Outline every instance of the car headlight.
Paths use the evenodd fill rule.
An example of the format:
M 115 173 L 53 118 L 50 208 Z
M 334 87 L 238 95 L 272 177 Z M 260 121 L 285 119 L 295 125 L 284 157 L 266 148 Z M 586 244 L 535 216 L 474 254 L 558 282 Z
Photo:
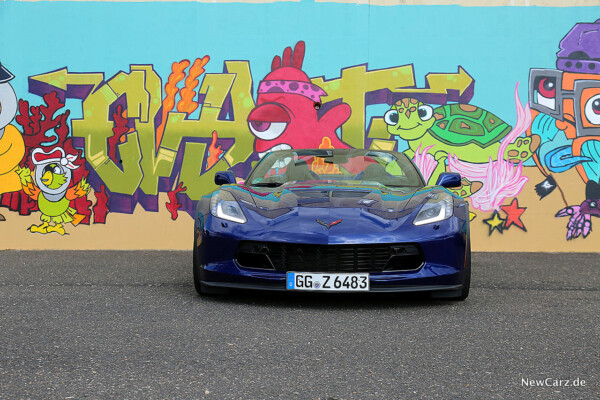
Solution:
M 240 206 L 232 194 L 227 191 L 220 190 L 211 197 L 211 214 L 219 218 L 238 223 L 246 223 L 247 220 Z
M 421 208 L 413 222 L 414 225 L 421 225 L 443 221 L 451 217 L 453 213 L 453 197 L 445 193 L 437 193 L 432 196 Z

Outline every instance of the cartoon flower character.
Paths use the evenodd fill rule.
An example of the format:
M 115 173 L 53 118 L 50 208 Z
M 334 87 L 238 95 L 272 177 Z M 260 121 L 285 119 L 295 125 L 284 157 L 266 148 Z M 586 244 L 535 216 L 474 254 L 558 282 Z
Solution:
M 336 131 L 351 116 L 351 109 L 348 104 L 342 103 L 327 107 L 327 111 L 320 116 L 317 110 L 321 108 L 321 98 L 327 95 L 325 91 L 316 85 L 312 84 L 308 76 L 302 69 L 305 51 L 305 42 L 299 41 L 292 52 L 291 47 L 286 48 L 282 58 L 275 56 L 271 66 L 271 70 L 259 84 L 258 89 L 257 105 L 250 113 L 247 119 L 250 131 L 256 138 L 254 149 L 261 158 L 269 151 L 294 148 L 318 148 L 323 142 L 326 137 L 333 148 L 350 148 L 338 138 Z
M 66 234 L 63 224 L 71 222 L 75 226 L 83 220 L 84 216 L 76 213 L 76 210 L 70 207 L 70 202 L 80 197 L 86 196 L 90 190 L 90 186 L 84 178 L 73 187 L 69 187 L 72 179 L 72 171 L 79 167 L 72 163 L 77 159 L 77 155 L 65 155 L 65 151 L 60 147 L 55 147 L 47 153 L 40 148 L 33 149 L 32 160 L 35 165 L 33 180 L 29 168 L 20 169 L 19 174 L 24 192 L 32 199 L 37 201 L 39 210 L 42 214 L 40 218 L 43 223 L 39 225 L 33 225 L 29 227 L 29 231 L 44 234 L 52 232 L 56 232 L 62 235 Z M 50 225 L 51 221 L 55 225 Z
M 588 236 L 592 229 L 592 216 L 600 217 L 600 184 L 590 180 L 586 185 L 586 200 L 578 206 L 569 206 L 562 209 L 556 214 L 556 217 L 560 217 L 569 216 L 570 218 L 567 227 L 567 240 L 573 239 L 581 236 L 585 238 Z
M 18 191 L 21 191 L 21 183 L 17 172 L 19 165 L 25 154 L 25 148 L 24 141 L 21 134 L 17 128 L 10 124 L 17 112 L 17 97 L 9 81 L 15 77 L 0 63 L 0 194 Z M 0 221 L 5 221 L 4 216 L 0 213 Z

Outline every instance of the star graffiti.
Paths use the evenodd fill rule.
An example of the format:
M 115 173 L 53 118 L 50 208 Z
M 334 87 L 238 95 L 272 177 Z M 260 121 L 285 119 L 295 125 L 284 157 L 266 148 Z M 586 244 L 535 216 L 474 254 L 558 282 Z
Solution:
M 492 232 L 495 230 L 502 234 L 504 229 L 504 225 L 505 219 L 501 218 L 499 213 L 496 209 L 490 218 L 486 219 L 482 221 L 489 226 L 489 235 L 491 236 Z
M 494 210 L 490 218 L 482 220 L 482 222 L 488 225 L 490 236 L 495 229 L 502 234 L 504 230 L 508 229 L 513 225 L 526 232 L 527 230 L 521 218 L 527 207 L 519 207 L 518 199 L 515 197 L 509 205 L 500 206 L 501 211 L 506 214 L 506 218 L 502 218 L 498 210 Z
M 528 207 L 519 207 L 517 198 L 514 198 L 510 205 L 505 205 L 500 207 L 503 212 L 507 214 L 507 217 L 504 224 L 504 228 L 507 229 L 513 224 L 519 228 L 526 232 L 527 230 L 521 219 L 522 215 Z

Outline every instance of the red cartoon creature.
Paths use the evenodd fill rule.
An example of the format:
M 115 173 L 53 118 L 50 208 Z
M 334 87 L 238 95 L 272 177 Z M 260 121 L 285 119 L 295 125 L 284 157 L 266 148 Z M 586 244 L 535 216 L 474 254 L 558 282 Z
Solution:
M 272 63 L 271 70 L 259 84 L 258 89 L 257 105 L 250 113 L 248 117 L 249 128 L 256 137 L 254 148 L 261 158 L 269 151 L 294 148 L 318 148 L 324 143 L 334 148 L 350 148 L 337 137 L 336 130 L 351 116 L 351 109 L 349 105 L 344 103 L 338 104 L 330 108 L 319 117 L 317 110 L 321 107 L 321 97 L 328 95 L 323 89 L 311 83 L 306 73 L 301 70 L 305 52 L 305 45 L 304 41 L 299 41 L 293 51 L 289 46 L 284 50 L 283 57 L 275 56 Z M 329 138 L 329 142 L 324 138 Z

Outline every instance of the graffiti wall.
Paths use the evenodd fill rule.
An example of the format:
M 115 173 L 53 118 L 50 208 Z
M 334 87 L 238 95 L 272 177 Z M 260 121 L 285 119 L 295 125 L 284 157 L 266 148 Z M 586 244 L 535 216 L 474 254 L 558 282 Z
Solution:
M 289 2 L 26 2 L 8 0 L 0 3 L 0 26 L 4 39 L 0 46 L 0 248 L 33 249 L 190 249 L 194 211 L 199 198 L 215 189 L 214 176 L 217 171 L 232 170 L 240 181 L 267 151 L 292 148 L 374 148 L 401 151 L 413 159 L 430 185 L 445 170 L 462 174 L 462 186 L 454 191 L 469 200 L 474 251 L 600 251 L 600 9 L 583 1 L 564 8 L 554 2 L 382 1 L 378 3 L 309 1 Z

